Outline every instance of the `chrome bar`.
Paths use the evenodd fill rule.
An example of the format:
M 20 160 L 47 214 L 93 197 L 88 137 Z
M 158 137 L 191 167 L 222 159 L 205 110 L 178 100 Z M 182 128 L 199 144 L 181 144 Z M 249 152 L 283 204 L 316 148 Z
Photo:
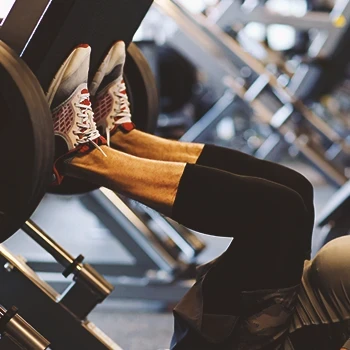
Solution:
M 57 262 L 66 268 L 72 265 L 75 259 L 63 248 L 59 245 L 41 229 L 31 220 L 29 220 L 23 225 L 22 230 L 26 233 L 35 241 L 51 255 L 52 255 Z
M 16 313 L 6 324 L 4 331 L 3 329 L 4 334 L 10 338 L 14 343 L 29 350 L 45 350 L 49 347 L 50 343 L 20 316 Z M 7 311 L 2 307 L 0 305 L 0 319 L 6 316 Z

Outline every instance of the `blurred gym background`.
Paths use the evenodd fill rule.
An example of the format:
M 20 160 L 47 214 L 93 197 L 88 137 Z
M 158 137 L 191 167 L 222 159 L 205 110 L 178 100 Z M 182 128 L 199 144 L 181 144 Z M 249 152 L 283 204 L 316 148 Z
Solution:
M 349 233 L 350 220 L 346 213 L 349 204 L 350 150 L 349 116 L 350 106 L 350 45 L 350 2 L 346 0 L 155 0 L 133 40 L 143 53 L 152 69 L 157 81 L 160 106 L 155 134 L 168 138 L 210 143 L 232 148 L 266 159 L 282 163 L 303 173 L 315 186 L 317 218 L 313 242 L 314 255 L 326 241 Z M 81 254 L 115 286 L 115 290 L 107 300 L 90 314 L 89 318 L 125 350 L 155 350 L 168 348 L 173 328 L 171 309 L 193 282 L 195 266 L 213 259 L 227 247 L 229 240 L 209 237 L 188 230 L 125 198 L 110 198 L 102 189 L 79 195 L 47 194 L 33 216 L 33 220 L 74 256 Z M 3 244 L 22 258 L 46 281 L 61 292 L 67 285 L 54 259 L 39 247 L 23 232 L 19 232 Z M 0 18 L 5 19 L 15 0 L 0 0 Z

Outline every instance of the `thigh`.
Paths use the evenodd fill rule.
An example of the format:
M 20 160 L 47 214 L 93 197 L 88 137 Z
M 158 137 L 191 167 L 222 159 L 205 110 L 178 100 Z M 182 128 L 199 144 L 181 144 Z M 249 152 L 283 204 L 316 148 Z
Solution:
M 219 170 L 195 165 L 186 168 L 180 184 L 174 207 L 174 219 L 187 226 L 208 235 L 234 237 L 233 241 L 218 264 L 209 273 L 203 286 L 204 296 L 208 307 L 220 305 L 219 309 L 224 312 L 230 304 L 233 309 L 236 305 L 237 295 L 243 290 L 251 290 L 289 287 L 300 282 L 306 250 L 311 243 L 311 231 L 306 222 L 306 209 L 303 201 L 299 194 L 288 187 L 259 178 L 240 176 Z
M 230 172 L 237 175 L 249 176 L 262 178 L 288 187 L 297 192 L 302 198 L 307 209 L 308 215 L 308 224 L 313 228 L 314 219 L 313 185 L 301 174 L 287 167 L 270 161 L 262 160 L 236 150 L 210 145 L 205 145 L 200 156 L 197 161 L 198 166 L 199 165 L 210 167 L 221 170 Z
M 260 178 L 236 175 L 228 172 L 201 166 L 188 164 L 180 181 L 173 207 L 172 218 L 184 225 L 198 231 L 209 235 L 225 237 L 234 237 L 238 243 L 245 248 L 246 241 L 256 242 L 261 243 L 269 250 L 279 246 L 280 241 L 286 236 L 295 241 L 297 237 L 305 234 L 306 208 L 301 196 L 293 190 L 285 186 Z

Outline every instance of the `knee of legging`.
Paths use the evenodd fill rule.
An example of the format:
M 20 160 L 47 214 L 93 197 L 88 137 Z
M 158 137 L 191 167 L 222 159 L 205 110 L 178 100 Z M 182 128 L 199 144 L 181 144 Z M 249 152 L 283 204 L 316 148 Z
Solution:
M 293 182 L 295 190 L 297 191 L 304 201 L 306 206 L 313 206 L 313 202 L 314 192 L 313 186 L 309 180 L 303 175 L 297 172 L 296 171 L 291 181 Z
M 299 193 L 289 188 L 285 187 L 281 193 L 278 199 L 279 204 L 277 208 L 278 212 L 275 213 L 275 217 L 276 227 L 280 230 L 284 227 L 286 231 L 289 228 L 294 230 L 297 228 L 303 228 L 307 221 L 308 212 L 303 198 Z

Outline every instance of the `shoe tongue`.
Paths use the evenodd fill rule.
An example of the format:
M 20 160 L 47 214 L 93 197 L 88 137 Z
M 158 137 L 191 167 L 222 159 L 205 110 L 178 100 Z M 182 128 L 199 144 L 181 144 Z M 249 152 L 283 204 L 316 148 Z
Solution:
M 115 80 L 119 79 L 121 78 L 123 74 L 124 64 L 118 64 L 111 72 L 111 73 L 104 77 L 100 86 L 98 90 L 99 91 L 103 90 L 103 89 Z

